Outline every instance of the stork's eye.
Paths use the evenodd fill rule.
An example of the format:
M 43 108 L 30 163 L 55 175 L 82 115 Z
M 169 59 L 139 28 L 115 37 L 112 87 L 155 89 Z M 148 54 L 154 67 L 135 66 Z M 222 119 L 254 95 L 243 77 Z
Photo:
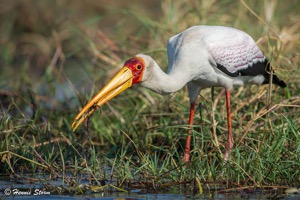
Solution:
M 141 70 L 142 68 L 142 66 L 141 65 L 137 65 L 136 68 L 137 70 Z

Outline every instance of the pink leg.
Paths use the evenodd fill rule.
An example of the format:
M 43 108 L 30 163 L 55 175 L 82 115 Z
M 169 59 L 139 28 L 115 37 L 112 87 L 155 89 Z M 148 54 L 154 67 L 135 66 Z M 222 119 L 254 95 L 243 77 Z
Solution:
M 226 99 L 227 115 L 228 132 L 228 143 L 226 145 L 226 150 L 224 159 L 227 160 L 228 160 L 230 152 L 231 148 L 232 149 L 234 141 L 233 142 L 232 131 L 231 115 L 230 104 L 230 91 L 228 90 L 226 90 Z
M 193 122 L 194 114 L 195 103 L 191 103 L 190 106 L 189 124 L 188 136 L 187 134 L 185 149 L 184 154 L 184 155 L 182 159 L 182 161 L 186 163 L 187 162 L 189 162 L 190 158 L 190 154 L 191 138 L 192 126 Z

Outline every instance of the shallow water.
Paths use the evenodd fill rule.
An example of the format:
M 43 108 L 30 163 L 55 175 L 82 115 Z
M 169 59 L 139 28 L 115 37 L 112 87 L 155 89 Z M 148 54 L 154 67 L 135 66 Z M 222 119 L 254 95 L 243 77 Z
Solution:
M 247 195 L 235 194 L 219 194 L 214 196 L 210 196 L 203 194 L 204 195 L 194 196 L 178 194 L 141 194 L 135 193 L 127 194 L 111 193 L 113 194 L 105 195 L 101 194 L 83 195 L 48 195 L 32 196 L 34 195 L 28 196 L 5 196 L 1 195 L 1 199 L 45 199 L 49 200 L 62 199 L 68 199 L 72 200 L 83 199 L 92 199 L 97 200 L 95 199 L 108 200 L 143 200 L 141 199 L 150 200 L 174 200 L 195 199 L 201 200 L 208 199 L 216 199 L 221 200 L 238 199 L 236 200 L 243 199 L 272 199 L 272 196 L 261 194 L 251 194 Z M 273 198 L 276 199 L 299 200 L 300 196 L 280 196 Z
M 157 191 L 154 193 L 149 192 L 145 192 L 145 189 L 133 189 L 128 192 L 117 192 L 106 190 L 96 193 L 92 192 L 88 192 L 83 195 L 75 195 L 65 194 L 61 195 L 56 192 L 47 191 L 42 183 L 34 181 L 30 182 L 28 180 L 24 181 L 20 180 L 10 180 L 9 177 L 0 177 L 0 199 L 45 199 L 49 200 L 60 199 L 69 199 L 73 200 L 82 199 L 121 200 L 138 200 L 142 199 L 149 200 L 169 200 L 198 199 L 198 200 L 211 199 L 225 200 L 234 199 L 281 199 L 296 200 L 300 199 L 300 192 L 296 194 L 292 194 L 286 195 L 283 191 L 271 190 L 263 191 L 259 189 L 252 191 L 237 191 L 229 193 L 213 192 L 208 190 L 204 190 L 203 194 L 196 193 L 194 194 L 190 193 L 185 189 L 180 188 L 176 186 L 169 189 L 171 190 Z M 63 181 L 59 180 L 54 181 L 50 181 L 46 184 L 50 183 L 53 186 L 61 186 Z M 40 177 L 42 181 L 44 177 Z

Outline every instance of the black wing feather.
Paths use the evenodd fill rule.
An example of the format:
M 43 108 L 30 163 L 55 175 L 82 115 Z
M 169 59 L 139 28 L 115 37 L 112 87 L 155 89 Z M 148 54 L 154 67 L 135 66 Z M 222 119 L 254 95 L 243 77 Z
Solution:
M 263 75 L 265 78 L 263 84 L 265 84 L 269 83 L 270 77 L 270 71 L 271 69 L 270 62 L 266 59 L 265 58 L 263 62 L 258 61 L 257 63 L 256 63 L 243 69 L 239 70 L 235 72 L 229 72 L 226 67 L 225 67 L 222 65 L 217 63 L 217 68 L 227 75 L 232 77 L 245 76 L 254 76 Z M 273 71 L 273 83 L 281 87 L 286 87 L 286 83 L 280 79 L 279 78 Z

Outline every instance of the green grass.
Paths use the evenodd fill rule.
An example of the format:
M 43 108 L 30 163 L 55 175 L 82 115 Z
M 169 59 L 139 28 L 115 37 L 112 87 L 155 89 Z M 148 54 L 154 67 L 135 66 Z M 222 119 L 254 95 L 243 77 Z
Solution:
M 0 13 L 1 22 L 0 55 L 1 72 L 0 77 L 0 175 L 15 177 L 21 180 L 27 180 L 28 176 L 59 193 L 83 193 L 89 190 L 131 190 L 135 188 L 143 188 L 147 191 L 171 190 L 172 186 L 183 185 L 190 191 L 197 191 L 201 188 L 222 191 L 229 191 L 233 188 L 253 187 L 270 188 L 283 188 L 300 185 L 300 117 L 299 58 L 300 46 L 298 1 L 246 1 L 231 1 L 197 1 L 193 2 L 177 1 L 156 1 L 127 4 L 112 1 L 106 5 L 88 0 L 83 11 L 79 2 L 68 5 L 64 3 L 51 5 L 29 3 L 25 1 L 0 2 L 4 6 Z M 223 89 L 215 88 L 213 103 L 210 89 L 203 90 L 197 102 L 201 104 L 196 113 L 193 129 L 193 148 L 191 162 L 185 165 L 181 162 L 184 142 L 188 128 L 187 122 L 189 109 L 189 102 L 186 89 L 182 90 L 171 96 L 161 96 L 138 86 L 124 92 L 97 111 L 88 121 L 75 132 L 71 132 L 71 122 L 80 109 L 109 79 L 122 65 L 125 60 L 138 53 L 147 53 L 157 60 L 161 66 L 167 66 L 166 39 L 190 26 L 198 24 L 221 25 L 236 27 L 250 33 L 270 60 L 277 73 L 289 86 L 283 90 L 273 85 L 269 109 L 266 102 L 270 95 L 268 86 L 245 86 L 232 90 L 232 115 L 235 144 L 228 162 L 223 161 L 224 146 L 226 142 L 226 112 L 224 95 L 218 95 Z M 51 180 L 61 180 L 61 185 L 52 185 Z M 96 181 L 102 187 L 94 186 Z

